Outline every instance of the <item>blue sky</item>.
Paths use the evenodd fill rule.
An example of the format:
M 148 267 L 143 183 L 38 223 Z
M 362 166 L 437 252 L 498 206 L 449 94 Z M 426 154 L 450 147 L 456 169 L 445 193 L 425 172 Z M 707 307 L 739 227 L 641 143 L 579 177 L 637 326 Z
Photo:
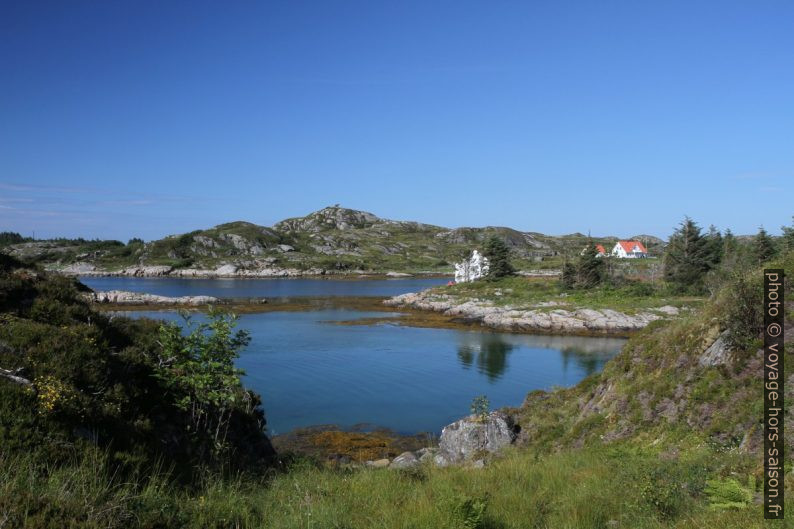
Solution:
M 150 239 L 239 219 L 267 225 L 337 203 L 390 218 L 415 220 L 447 226 L 501 225 L 553 234 L 590 231 L 595 235 L 668 234 L 684 215 L 740 233 L 754 233 L 761 224 L 774 233 L 794 215 L 794 5 L 790 1 L 582 2 L 458 2 L 406 2 L 2 1 L 0 15 L 0 228 L 38 237 L 70 236 Z

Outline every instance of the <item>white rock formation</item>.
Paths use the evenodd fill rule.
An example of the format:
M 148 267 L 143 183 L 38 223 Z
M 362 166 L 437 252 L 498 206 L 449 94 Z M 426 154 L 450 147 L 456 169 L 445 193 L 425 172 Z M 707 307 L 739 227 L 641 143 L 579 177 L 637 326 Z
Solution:
M 489 264 L 488 259 L 480 254 L 477 250 L 473 250 L 471 258 L 455 264 L 455 282 L 457 283 L 473 281 L 487 275 L 489 268 Z
M 496 452 L 505 446 L 512 444 L 517 436 L 518 430 L 512 417 L 499 411 L 493 411 L 484 418 L 476 416 L 469 416 L 444 427 L 439 442 L 440 454 L 436 454 L 436 463 L 440 466 L 446 466 L 445 463 L 460 463 L 484 452 Z
M 110 291 L 97 291 L 84 295 L 88 300 L 97 303 L 106 303 L 122 305 L 147 305 L 151 304 L 160 305 L 189 305 L 194 306 L 212 304 L 219 302 L 218 298 L 210 296 L 190 296 L 172 297 L 143 293 L 115 290 Z

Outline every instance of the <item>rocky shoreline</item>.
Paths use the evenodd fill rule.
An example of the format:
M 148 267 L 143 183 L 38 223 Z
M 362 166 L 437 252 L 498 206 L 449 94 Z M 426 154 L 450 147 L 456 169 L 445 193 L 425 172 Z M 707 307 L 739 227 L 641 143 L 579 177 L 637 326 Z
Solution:
M 55 272 L 70 276 L 109 277 L 161 277 L 210 279 L 215 278 L 296 278 L 303 277 L 372 278 L 452 277 L 452 273 L 441 273 L 437 271 L 423 271 L 410 273 L 394 271 L 350 270 L 341 271 L 318 268 L 301 269 L 293 268 L 282 268 L 274 266 L 252 267 L 230 264 L 225 264 L 214 269 L 192 268 L 177 268 L 166 265 L 141 265 L 112 270 L 103 269 L 85 261 L 61 267 L 47 267 L 48 271 Z M 517 273 L 525 277 L 555 277 L 559 275 L 559 270 L 525 270 Z
M 281 268 L 272 266 L 256 268 L 246 268 L 231 264 L 226 264 L 214 269 L 186 268 L 176 268 L 165 265 L 136 266 L 124 268 L 117 270 L 108 270 L 99 268 L 89 263 L 81 262 L 58 268 L 51 267 L 47 270 L 71 276 L 108 277 L 159 277 L 212 279 L 213 278 L 288 278 L 311 277 L 326 277 L 331 276 L 341 278 L 355 277 L 374 278 L 380 277 L 389 278 L 400 278 L 446 276 L 433 271 L 410 273 L 391 271 L 378 272 L 359 270 L 340 271 L 317 268 L 311 268 L 303 270 L 294 268 Z
M 302 429 L 273 438 L 274 445 L 287 452 L 299 453 L 333 464 L 356 467 L 400 469 L 408 469 L 427 464 L 439 467 L 462 466 L 473 468 L 482 468 L 503 449 L 518 442 L 521 429 L 512 415 L 500 409 L 480 415 L 469 415 L 443 427 L 437 443 L 433 443 L 429 438 L 419 439 L 427 434 L 403 435 L 377 430 L 369 432 L 331 430 L 321 426 Z
M 173 297 L 142 293 L 116 290 L 110 291 L 97 291 L 85 294 L 87 300 L 94 303 L 120 305 L 168 305 L 199 306 L 220 303 L 221 299 L 211 296 L 189 296 Z
M 453 296 L 429 291 L 404 294 L 385 300 L 384 304 L 391 307 L 413 309 L 440 313 L 496 329 L 517 332 L 586 335 L 596 334 L 607 335 L 623 335 L 643 328 L 654 321 L 679 314 L 680 309 L 672 306 L 665 306 L 632 314 L 627 314 L 611 309 L 599 309 L 581 308 L 571 309 L 553 308 L 559 304 L 553 301 L 544 302 L 529 308 L 522 308 L 496 305 L 490 301 L 476 300 L 461 301 Z

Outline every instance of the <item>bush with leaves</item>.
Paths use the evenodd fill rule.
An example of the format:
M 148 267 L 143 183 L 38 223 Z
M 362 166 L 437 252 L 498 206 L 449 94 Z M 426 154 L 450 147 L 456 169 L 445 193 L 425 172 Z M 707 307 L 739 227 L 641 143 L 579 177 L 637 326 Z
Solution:
M 488 504 L 488 496 L 474 497 L 460 494 L 456 496 L 449 502 L 450 520 L 452 527 L 463 529 L 483 529 L 486 525 L 486 512 Z
M 751 346 L 753 342 L 759 338 L 763 328 L 763 307 L 762 292 L 763 284 L 760 274 L 752 274 L 737 271 L 721 290 L 721 302 L 723 318 L 723 324 L 726 330 L 726 342 L 732 349 L 743 350 Z
M 202 442 L 209 442 L 212 449 L 217 452 L 224 450 L 232 414 L 236 408 L 247 405 L 252 397 L 243 389 L 240 377 L 244 372 L 234 366 L 234 362 L 239 356 L 239 352 L 249 343 L 250 338 L 246 330 L 233 331 L 238 317 L 212 308 L 208 313 L 209 321 L 195 325 L 187 314 L 183 314 L 189 334 L 183 334 L 181 327 L 174 323 L 162 324 L 159 330 L 159 343 L 162 348 L 155 366 L 155 375 L 173 394 L 177 407 L 189 414 L 188 430 Z
M 481 395 L 474 398 L 470 407 L 471 413 L 476 416 L 480 420 L 484 422 L 487 417 L 490 410 L 490 404 L 489 400 L 486 395 Z
M 707 480 L 704 492 L 708 499 L 711 509 L 719 510 L 724 509 L 742 509 L 748 506 L 752 502 L 755 485 L 755 481 L 752 475 L 750 477 L 747 488 L 733 478 Z

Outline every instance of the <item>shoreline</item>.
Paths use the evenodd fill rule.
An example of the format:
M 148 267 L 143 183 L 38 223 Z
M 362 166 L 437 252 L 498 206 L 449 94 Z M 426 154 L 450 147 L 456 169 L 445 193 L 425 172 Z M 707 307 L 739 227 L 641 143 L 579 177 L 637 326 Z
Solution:
M 313 268 L 303 270 L 294 268 L 280 268 L 276 267 L 253 269 L 245 269 L 229 264 L 223 265 L 215 269 L 177 268 L 167 265 L 155 265 L 133 266 L 116 270 L 104 270 L 87 263 L 76 263 L 62 268 L 46 268 L 48 272 L 57 273 L 72 277 L 107 277 L 140 278 L 191 279 L 299 279 L 299 278 L 352 280 L 430 278 L 454 278 L 453 272 L 429 271 L 402 272 L 393 270 L 379 271 L 355 270 L 342 271 Z
M 233 265 L 224 265 L 216 269 L 175 268 L 165 265 L 136 266 L 115 270 L 102 270 L 82 262 L 60 268 L 46 268 L 46 271 L 72 277 L 98 277 L 176 279 L 302 279 L 355 280 L 416 279 L 444 278 L 451 280 L 455 277 L 452 270 L 444 272 L 431 270 L 406 272 L 393 270 L 377 271 L 357 270 L 341 271 L 313 268 L 304 270 L 287 268 L 240 269 Z M 529 278 L 557 278 L 561 272 L 557 269 L 534 269 L 517 271 L 517 275 Z
M 634 326 L 630 328 L 616 327 L 607 329 L 575 327 L 539 327 L 495 324 L 489 312 L 474 314 L 467 313 L 465 304 L 434 309 L 395 302 L 400 297 L 422 295 L 411 293 L 393 297 L 379 296 L 305 296 L 270 298 L 213 298 L 209 301 L 207 296 L 190 296 L 174 298 L 122 291 L 87 293 L 86 298 L 96 309 L 105 312 L 150 312 L 183 310 L 202 312 L 210 305 L 220 307 L 239 314 L 252 314 L 274 312 L 295 312 L 342 309 L 384 313 L 384 315 L 357 319 L 328 322 L 335 325 L 374 325 L 386 323 L 419 328 L 428 328 L 535 335 L 627 338 L 645 326 Z M 504 309 L 492 306 L 493 314 L 500 314 Z M 610 311 L 624 318 L 633 318 L 617 311 Z M 646 324 L 661 318 L 657 317 L 649 320 Z
M 497 306 L 492 303 L 478 300 L 460 301 L 449 295 L 434 293 L 431 289 L 417 293 L 409 293 L 396 296 L 384 300 L 384 305 L 392 308 L 438 314 L 493 330 L 526 334 L 627 337 L 656 321 L 679 315 L 682 310 L 668 305 L 653 309 L 647 309 L 632 315 L 611 309 L 576 308 L 571 310 L 555 309 L 548 302 L 528 308 L 520 308 L 509 306 Z

